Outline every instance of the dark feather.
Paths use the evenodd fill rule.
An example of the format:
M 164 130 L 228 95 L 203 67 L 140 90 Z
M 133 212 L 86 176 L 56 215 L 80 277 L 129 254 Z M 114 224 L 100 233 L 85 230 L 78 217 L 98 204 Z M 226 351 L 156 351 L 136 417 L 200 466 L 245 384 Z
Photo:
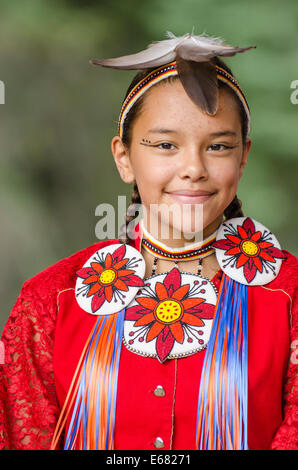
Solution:
M 218 96 L 219 96 L 217 75 L 215 65 L 209 62 L 197 62 L 186 60 L 180 57 L 178 53 L 177 54 L 176 60 L 179 77 L 186 92 L 193 102 L 199 106 L 203 111 L 213 116 L 217 112 L 218 106 Z

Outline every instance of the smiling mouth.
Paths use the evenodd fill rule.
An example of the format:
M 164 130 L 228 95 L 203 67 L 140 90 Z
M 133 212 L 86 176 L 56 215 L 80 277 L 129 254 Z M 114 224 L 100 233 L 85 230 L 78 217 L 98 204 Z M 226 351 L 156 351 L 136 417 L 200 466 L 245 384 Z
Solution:
M 176 201 L 185 204 L 201 204 L 205 202 L 210 199 L 210 198 L 214 193 L 207 192 L 205 191 L 177 191 L 175 192 L 168 192 L 169 196 L 170 196 Z

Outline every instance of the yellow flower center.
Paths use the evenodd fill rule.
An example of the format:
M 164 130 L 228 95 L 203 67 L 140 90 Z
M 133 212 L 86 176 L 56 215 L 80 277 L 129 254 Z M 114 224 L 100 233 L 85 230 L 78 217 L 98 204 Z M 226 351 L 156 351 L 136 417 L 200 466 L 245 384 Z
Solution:
M 175 322 L 179 320 L 182 315 L 183 311 L 182 305 L 178 301 L 171 299 L 167 299 L 160 302 L 155 309 L 155 315 L 158 321 L 159 321 L 166 324 Z
M 112 284 L 116 276 L 116 272 L 112 269 L 106 269 L 102 271 L 99 277 L 99 281 L 103 284 Z
M 250 240 L 247 240 L 243 242 L 241 247 L 243 252 L 248 256 L 254 256 L 258 254 L 259 250 L 259 246 L 254 242 Z

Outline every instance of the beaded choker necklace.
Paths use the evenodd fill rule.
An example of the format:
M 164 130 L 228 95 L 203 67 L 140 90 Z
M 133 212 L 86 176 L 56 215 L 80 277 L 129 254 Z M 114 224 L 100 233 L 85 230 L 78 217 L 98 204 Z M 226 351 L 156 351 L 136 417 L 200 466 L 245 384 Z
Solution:
M 181 248 L 172 248 L 161 242 L 157 240 L 148 232 L 144 226 L 143 220 L 141 220 L 140 225 L 143 235 L 142 241 L 142 245 L 146 251 L 147 251 L 157 258 L 166 259 L 176 261 L 185 261 L 198 259 L 203 258 L 212 254 L 215 250 L 212 246 L 216 239 L 216 231 L 208 237 L 202 241 L 191 244 Z

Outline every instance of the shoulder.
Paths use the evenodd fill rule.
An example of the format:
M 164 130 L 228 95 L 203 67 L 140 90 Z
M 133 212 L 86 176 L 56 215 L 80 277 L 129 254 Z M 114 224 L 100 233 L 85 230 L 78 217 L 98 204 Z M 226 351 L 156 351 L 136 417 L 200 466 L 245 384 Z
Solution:
M 45 330 L 48 339 L 54 334 L 57 311 L 57 297 L 59 292 L 69 288 L 74 288 L 77 278 L 76 273 L 97 250 L 119 242 L 118 240 L 106 240 L 91 245 L 51 265 L 31 278 L 25 281 L 16 300 L 10 313 L 9 318 L 4 328 L 2 337 L 9 332 L 10 336 L 14 334 L 18 334 L 20 327 L 24 332 L 26 331 L 32 334 L 32 328 L 40 328 Z M 15 331 L 18 333 L 11 333 Z
M 298 285 L 298 258 L 293 254 L 286 250 L 282 250 L 286 257 L 283 261 L 279 272 L 275 279 L 270 282 L 265 286 L 276 289 L 282 289 L 286 292 L 293 298 L 295 291 L 297 291 Z
M 115 239 L 116 240 L 105 240 L 91 245 L 67 257 L 56 262 L 24 282 L 21 293 L 32 292 L 41 300 L 49 301 L 51 297 L 56 296 L 58 292 L 64 289 L 70 288 L 75 286 L 76 278 L 76 271 L 81 268 L 90 257 L 98 250 L 112 244 L 119 243 L 119 241 Z

